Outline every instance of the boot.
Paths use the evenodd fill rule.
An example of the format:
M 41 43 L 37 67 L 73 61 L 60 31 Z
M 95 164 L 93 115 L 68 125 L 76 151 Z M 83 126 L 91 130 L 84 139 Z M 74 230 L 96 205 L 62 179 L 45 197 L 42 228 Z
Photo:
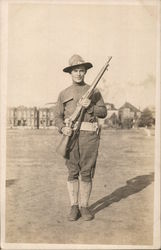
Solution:
M 80 216 L 80 213 L 78 203 L 78 196 L 79 188 L 79 184 L 78 180 L 75 180 L 67 182 L 67 185 L 70 199 L 71 205 L 71 209 L 70 213 L 68 217 L 69 221 L 73 221 L 77 220 Z
M 88 221 L 93 219 L 94 217 L 91 213 L 88 207 L 81 207 L 80 210 L 81 216 L 84 221 Z
M 91 220 L 95 217 L 91 214 L 91 213 L 88 207 L 88 203 L 92 189 L 92 182 L 86 182 L 80 181 L 80 189 L 81 205 L 80 211 L 81 213 L 82 219 L 86 221 Z
M 80 217 L 80 213 L 79 206 L 77 205 L 73 205 L 72 207 L 71 205 L 71 210 L 69 215 L 68 218 L 69 221 L 75 221 L 79 219 Z

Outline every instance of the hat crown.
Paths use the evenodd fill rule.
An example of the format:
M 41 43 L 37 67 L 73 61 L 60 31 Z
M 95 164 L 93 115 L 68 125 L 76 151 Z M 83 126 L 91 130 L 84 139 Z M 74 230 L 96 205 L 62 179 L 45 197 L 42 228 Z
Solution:
M 83 58 L 77 54 L 74 54 L 69 60 L 69 66 L 64 68 L 63 71 L 68 73 L 72 73 L 71 72 L 75 67 L 84 66 L 87 71 L 89 69 L 94 66 L 89 62 L 85 62 Z
M 69 64 L 70 66 L 77 65 L 84 63 L 85 63 L 85 62 L 81 56 L 77 55 L 73 55 L 69 60 Z

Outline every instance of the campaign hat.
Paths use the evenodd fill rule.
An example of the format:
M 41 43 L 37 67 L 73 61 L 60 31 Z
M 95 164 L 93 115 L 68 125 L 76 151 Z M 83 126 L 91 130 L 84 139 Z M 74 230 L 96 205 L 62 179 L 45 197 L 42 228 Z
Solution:
M 79 55 L 76 54 L 72 56 L 69 60 L 69 66 L 64 68 L 63 71 L 67 73 L 71 73 L 71 71 L 75 68 L 79 66 L 84 66 L 86 70 L 87 70 L 93 67 L 93 65 L 89 62 L 85 62 L 83 58 Z

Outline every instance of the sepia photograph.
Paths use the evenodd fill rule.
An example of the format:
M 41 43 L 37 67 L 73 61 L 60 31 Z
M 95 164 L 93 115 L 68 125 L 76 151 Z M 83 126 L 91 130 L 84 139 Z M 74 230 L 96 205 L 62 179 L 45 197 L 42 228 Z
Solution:
M 1 126 L 1 149 L 0 153 L 1 163 L 1 249 L 160 249 L 160 86 L 160 0 L 143 1 L 135 0 L 126 1 L 112 0 L 89 1 L 19 0 L 1 0 L 0 4 L 1 18 L 0 26 L 1 42 L 0 58 L 1 66 Z

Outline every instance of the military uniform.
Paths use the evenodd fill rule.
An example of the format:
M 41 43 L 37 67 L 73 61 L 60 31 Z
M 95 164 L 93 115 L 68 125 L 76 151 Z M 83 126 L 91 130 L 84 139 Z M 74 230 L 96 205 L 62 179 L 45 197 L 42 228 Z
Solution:
M 86 111 L 82 121 L 84 125 L 82 127 L 80 132 L 79 137 L 74 146 L 74 147 L 70 153 L 69 159 L 66 162 L 69 171 L 69 175 L 68 180 L 71 181 L 78 178 L 80 172 L 81 178 L 84 181 L 91 181 L 91 177 L 93 177 L 98 152 L 99 140 L 99 136 L 97 124 L 97 118 L 103 118 L 107 115 L 107 111 L 102 97 L 99 91 L 95 90 L 94 94 L 92 96 L 90 107 Z M 59 132 L 65 126 L 64 121 L 67 118 L 75 111 L 78 101 L 89 88 L 89 85 L 85 84 L 78 85 L 80 84 L 74 84 L 61 92 L 58 98 L 55 114 L 55 121 L 56 125 L 59 129 Z M 85 130 L 89 122 L 92 128 L 92 122 L 95 126 L 93 126 L 93 131 Z
M 69 173 L 68 178 L 68 189 L 72 208 L 77 210 L 71 210 L 70 220 L 75 220 L 79 218 L 78 198 L 78 194 L 80 191 L 81 201 L 81 214 L 85 220 L 89 220 L 93 218 L 86 208 L 88 207 L 88 202 L 92 188 L 92 178 L 93 178 L 98 154 L 99 140 L 99 135 L 98 118 L 105 118 L 107 114 L 107 110 L 100 92 L 96 88 L 91 98 L 91 102 L 89 106 L 86 110 L 83 117 L 81 124 L 80 131 L 79 135 L 69 155 L 69 159 L 66 160 L 66 164 Z M 60 133 L 62 133 L 62 128 L 66 126 L 64 122 L 66 118 L 68 118 L 72 115 L 76 108 L 78 102 L 86 91 L 91 87 L 83 81 L 81 84 L 75 82 L 69 87 L 62 91 L 59 95 L 55 111 L 55 123 L 58 128 Z M 70 66 L 62 71 L 70 73 L 73 66 L 84 65 L 86 70 L 92 67 L 92 64 L 89 63 L 85 63 L 83 59 L 78 55 L 74 55 L 71 59 Z M 80 62 L 78 64 L 78 58 Z M 80 175 L 80 181 L 78 180 Z

